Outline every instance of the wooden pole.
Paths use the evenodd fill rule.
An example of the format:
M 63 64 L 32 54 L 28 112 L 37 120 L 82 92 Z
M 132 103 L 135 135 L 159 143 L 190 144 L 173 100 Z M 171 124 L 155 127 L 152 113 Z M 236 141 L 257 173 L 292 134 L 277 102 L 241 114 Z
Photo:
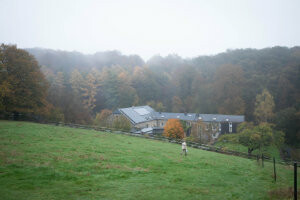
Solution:
M 298 163 L 294 162 L 294 200 L 297 200 L 297 164 Z
M 262 167 L 264 167 L 264 158 L 263 154 L 261 155 L 262 161 Z
M 276 183 L 276 170 L 275 161 L 275 157 L 273 157 L 273 161 L 274 171 L 274 179 Z

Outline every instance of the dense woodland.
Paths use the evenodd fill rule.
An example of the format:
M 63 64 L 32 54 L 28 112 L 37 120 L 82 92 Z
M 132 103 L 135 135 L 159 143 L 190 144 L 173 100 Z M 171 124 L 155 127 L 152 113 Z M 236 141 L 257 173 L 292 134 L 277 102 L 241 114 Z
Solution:
M 46 117 L 52 120 L 58 120 L 75 123 L 91 123 L 98 113 L 105 109 L 112 111 L 117 108 L 148 104 L 158 111 L 203 113 L 238 114 L 245 115 L 247 121 L 255 121 L 255 103 L 263 91 L 267 91 L 274 103 L 270 117 L 267 121 L 275 124 L 277 129 L 285 132 L 287 143 L 296 145 L 300 143 L 300 47 L 287 48 L 283 47 L 266 48 L 261 50 L 251 49 L 228 50 L 227 52 L 211 56 L 202 56 L 184 59 L 176 55 L 171 55 L 164 57 L 157 55 L 152 57 L 146 62 L 137 55 L 126 56 L 117 51 L 98 52 L 92 55 L 86 55 L 76 52 L 58 51 L 38 48 L 21 50 L 13 46 L 1 45 L 0 70 L 0 111 L 5 112 L 16 112 L 47 113 Z M 19 102 L 11 92 L 14 84 L 13 80 L 22 78 L 22 72 L 18 71 L 23 63 L 28 67 L 21 70 L 30 70 L 30 64 L 38 65 L 34 74 L 38 74 L 39 68 L 44 73 L 36 76 L 42 78 L 36 86 L 38 91 L 35 96 L 30 92 L 29 98 L 35 98 L 37 102 L 31 99 L 21 100 L 24 105 L 12 104 L 10 98 L 15 102 Z M 9 70 L 14 65 L 19 66 L 14 73 Z M 30 102 L 31 106 L 24 109 L 26 102 Z M 13 56 L 18 54 L 18 59 L 14 60 Z M 19 101 L 23 96 L 19 96 Z

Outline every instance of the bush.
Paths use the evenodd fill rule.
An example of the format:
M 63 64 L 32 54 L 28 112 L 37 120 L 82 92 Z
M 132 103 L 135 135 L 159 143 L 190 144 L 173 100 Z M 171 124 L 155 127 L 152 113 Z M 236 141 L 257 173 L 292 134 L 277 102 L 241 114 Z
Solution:
M 126 132 L 130 131 L 131 127 L 131 123 L 130 122 L 127 118 L 123 116 L 119 116 L 118 118 L 114 119 L 112 126 L 114 128 L 119 130 L 128 131 Z

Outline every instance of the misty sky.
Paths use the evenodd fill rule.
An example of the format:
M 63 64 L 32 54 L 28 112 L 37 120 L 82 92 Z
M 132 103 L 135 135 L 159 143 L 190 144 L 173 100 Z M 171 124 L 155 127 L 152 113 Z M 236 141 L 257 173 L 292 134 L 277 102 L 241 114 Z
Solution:
M 286 46 L 290 47 L 300 45 L 300 0 L 218 0 L 174 0 L 170 1 L 164 0 L 151 0 L 147 1 L 139 0 L 110 0 L 104 1 L 96 0 L 0 0 L 0 43 L 16 44 L 21 48 L 39 47 L 72 51 L 77 51 L 85 53 L 93 53 L 97 51 L 118 50 L 125 54 L 137 54 L 147 59 L 156 54 L 164 56 L 175 53 L 183 57 L 192 57 L 200 55 L 211 55 L 231 49 L 242 48 L 262 48 L 274 46 Z

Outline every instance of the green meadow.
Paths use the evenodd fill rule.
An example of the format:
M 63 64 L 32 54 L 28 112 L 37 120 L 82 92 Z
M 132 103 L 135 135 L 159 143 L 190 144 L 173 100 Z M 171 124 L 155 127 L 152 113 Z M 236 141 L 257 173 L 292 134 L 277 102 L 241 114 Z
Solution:
M 181 145 L 118 134 L 95 131 L 23 122 L 0 121 L 0 199 L 28 199 L 32 200 L 37 199 L 173 199 L 277 199 L 292 198 L 291 189 L 293 185 L 293 168 L 289 166 L 277 165 L 277 183 L 273 179 L 273 164 L 265 162 L 264 169 L 256 161 L 197 149 L 189 148 L 187 157 L 181 156 Z

